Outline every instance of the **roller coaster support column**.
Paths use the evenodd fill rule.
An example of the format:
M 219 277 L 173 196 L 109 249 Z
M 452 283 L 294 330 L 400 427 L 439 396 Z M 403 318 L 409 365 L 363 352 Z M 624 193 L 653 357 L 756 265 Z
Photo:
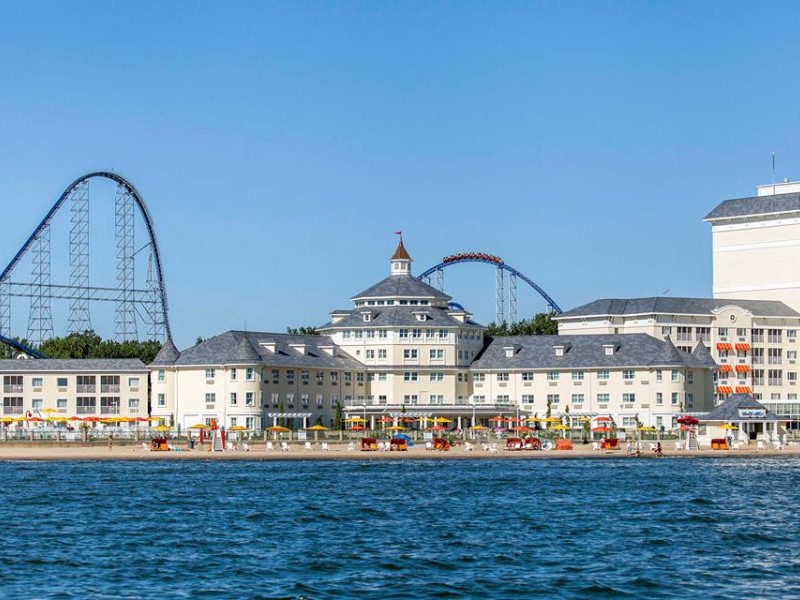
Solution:
M 504 270 L 500 267 L 496 267 L 496 295 L 495 299 L 496 307 L 496 323 L 500 325 L 505 322 L 505 283 Z
M 69 256 L 71 272 L 70 277 L 70 286 L 80 295 L 70 301 L 68 333 L 80 333 L 92 329 L 89 312 L 89 188 L 88 181 L 84 181 L 76 185 L 71 194 Z
M 444 291 L 444 273 L 443 269 L 439 268 L 436 272 L 436 280 L 435 287 L 441 291 Z
M 33 294 L 30 308 L 28 330 L 28 338 L 33 346 L 40 346 L 43 340 L 53 337 L 53 328 L 50 299 L 49 295 L 45 294 L 45 290 L 49 288 L 50 282 L 51 249 L 50 244 L 50 228 L 48 224 L 41 229 L 34 241 L 32 249 L 33 259 L 32 283 Z
M 117 265 L 116 270 L 117 288 L 119 292 L 119 299 L 117 303 L 115 318 L 115 337 L 118 341 L 137 340 L 137 330 L 134 303 L 134 284 L 135 280 L 134 267 L 134 206 L 132 194 L 123 185 L 118 185 L 115 199 L 116 213 L 116 255 Z
M 509 294 L 508 301 L 509 309 L 508 313 L 509 319 L 509 324 L 514 324 L 517 320 L 517 276 L 513 272 L 509 274 Z
M 10 312 L 10 292 L 8 282 L 2 282 L 0 285 L 0 336 L 10 337 L 11 333 Z

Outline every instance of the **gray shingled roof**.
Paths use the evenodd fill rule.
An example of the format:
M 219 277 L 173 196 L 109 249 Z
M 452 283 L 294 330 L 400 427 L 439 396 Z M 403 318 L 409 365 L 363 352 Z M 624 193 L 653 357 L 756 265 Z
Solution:
M 174 363 L 179 366 L 194 365 L 259 364 L 278 367 L 346 369 L 363 369 L 363 365 L 340 351 L 341 356 L 331 356 L 319 348 L 320 346 L 335 346 L 329 336 L 299 335 L 259 332 L 228 331 L 198 344 L 181 352 L 180 358 Z M 289 344 L 306 344 L 306 353 L 302 354 Z M 263 343 L 276 343 L 276 349 L 274 353 L 259 344 Z M 246 350 L 245 343 L 249 344 L 254 354 Z
M 591 316 L 606 316 L 665 314 L 681 314 L 704 315 L 710 314 L 714 310 L 729 305 L 737 305 L 757 316 L 790 317 L 800 317 L 800 314 L 779 301 L 701 298 L 686 298 L 662 296 L 653 297 L 624 299 L 599 299 L 554 316 L 555 321 L 574 317 Z
M 18 359 L 0 360 L 0 372 L 6 373 L 27 372 L 84 372 L 88 373 L 95 372 L 147 372 L 147 368 L 141 360 L 137 359 L 30 359 L 26 360 Z
M 665 342 L 645 334 L 635 334 L 609 335 L 528 336 L 494 337 L 472 364 L 470 368 L 475 370 L 518 369 L 618 368 L 650 366 L 709 368 L 706 364 L 691 354 L 678 350 L 669 342 Z M 511 357 L 506 357 L 504 347 L 519 345 L 519 350 Z M 554 347 L 559 345 L 567 348 L 563 356 L 556 356 Z M 615 348 L 613 355 L 606 355 L 604 345 L 613 344 Z
M 709 350 L 701 340 L 695 348 L 692 353 L 697 359 L 701 361 L 708 366 L 712 368 L 716 368 L 718 366 Z
M 166 341 L 162 346 L 155 358 L 150 364 L 156 366 L 166 366 L 174 364 L 179 357 L 180 353 L 170 337 Z
M 790 193 L 725 200 L 712 210 L 703 220 L 707 221 L 757 215 L 792 212 L 800 212 L 800 193 Z
M 439 307 L 406 305 L 393 305 L 391 306 L 376 306 L 360 307 L 352 310 L 350 314 L 334 324 L 329 322 L 317 329 L 321 331 L 344 328 L 370 328 L 393 327 L 424 328 L 449 327 L 472 328 L 480 328 L 484 327 L 471 319 L 463 323 L 450 315 L 451 312 L 461 312 Z M 371 321 L 364 321 L 362 311 L 370 311 L 372 315 Z M 426 321 L 419 321 L 415 315 L 423 312 L 428 317 Z
M 415 298 L 451 300 L 450 296 L 439 290 L 410 275 L 405 274 L 401 275 L 392 275 L 375 284 L 367 289 L 356 295 L 351 299 L 378 298 Z
M 765 409 L 764 405 L 755 400 L 751 394 L 734 394 L 710 412 L 704 415 L 699 415 L 697 420 L 704 421 L 765 421 L 763 420 L 776 421 L 784 420 L 768 410 L 764 418 L 743 418 L 739 416 L 738 409 Z

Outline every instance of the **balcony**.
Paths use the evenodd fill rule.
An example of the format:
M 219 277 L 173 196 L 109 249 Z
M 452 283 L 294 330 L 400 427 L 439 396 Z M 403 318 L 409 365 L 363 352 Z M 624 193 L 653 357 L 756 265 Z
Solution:
M 120 406 L 101 406 L 100 413 L 102 415 L 116 415 L 120 414 Z
M 78 393 L 96 393 L 97 389 L 96 384 L 78 384 L 76 387 Z
M 120 384 L 101 384 L 101 393 L 120 393 Z
M 92 415 L 96 413 L 96 406 L 77 406 L 77 415 Z
M 23 391 L 23 386 L 21 385 L 4 385 L 3 388 L 4 393 L 22 393 Z

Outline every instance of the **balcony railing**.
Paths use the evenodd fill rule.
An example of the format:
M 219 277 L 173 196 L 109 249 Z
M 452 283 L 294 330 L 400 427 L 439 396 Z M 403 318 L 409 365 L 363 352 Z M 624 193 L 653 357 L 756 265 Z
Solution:
M 101 393 L 120 393 L 120 384 L 101 384 Z
M 97 389 L 96 384 L 79 384 L 75 387 L 77 387 L 77 393 L 96 393 Z
M 23 386 L 21 385 L 4 385 L 3 388 L 4 393 L 21 393 L 23 390 Z
M 120 414 L 120 406 L 101 406 L 100 413 L 102 415 L 116 415 Z
M 95 414 L 96 412 L 96 406 L 78 406 L 77 409 L 77 413 L 78 415 L 85 414 Z
M 3 415 L 20 415 L 23 413 L 23 409 L 20 405 L 19 407 L 15 406 L 3 406 Z

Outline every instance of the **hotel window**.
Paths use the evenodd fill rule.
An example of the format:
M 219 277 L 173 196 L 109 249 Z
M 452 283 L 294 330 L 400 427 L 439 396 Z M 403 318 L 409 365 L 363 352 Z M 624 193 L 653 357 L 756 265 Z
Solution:
M 522 381 L 527 382 L 529 382 L 534 380 L 534 372 L 522 372 Z
M 322 385 L 324 382 L 324 372 L 320 371 L 319 370 L 316 374 L 316 380 L 318 385 Z
M 559 380 L 560 373 L 556 371 L 548 371 L 546 376 L 548 381 L 555 381 Z
M 324 404 L 324 399 L 323 394 L 317 394 L 316 397 L 316 404 L 318 408 L 323 408 Z
M 444 395 L 429 395 L 429 403 L 432 405 L 439 405 L 443 404 L 444 400 Z
M 374 381 L 375 378 L 375 374 L 373 373 L 368 373 L 367 376 L 367 381 L 371 382 Z
M 719 328 L 718 331 L 718 336 L 721 337 L 727 337 L 728 335 L 728 329 L 726 328 Z
M 432 329 L 427 329 L 425 333 L 426 340 L 427 339 L 433 339 L 435 336 L 436 331 Z
M 272 383 L 274 384 L 278 384 L 279 382 L 279 370 L 277 369 L 271 369 L 271 373 Z
M 369 339 L 371 339 L 375 338 L 375 330 L 373 329 L 370 329 L 366 330 L 366 337 Z
M 207 393 L 205 394 L 205 398 L 206 404 L 214 404 L 216 399 L 216 394 L 212 392 L 213 393 Z
M 43 407 L 43 399 L 32 399 L 32 409 L 42 409 Z
M 597 396 L 597 402 L 601 404 L 607 404 L 610 400 L 610 394 L 606 393 L 598 393 Z
M 140 402 L 138 398 L 129 398 L 128 401 L 128 407 L 129 411 L 133 413 L 137 413 L 139 408 L 139 402 Z
M 509 373 L 507 372 L 498 372 L 496 376 L 498 382 L 508 382 L 509 380 Z
M 3 414 L 7 415 L 18 414 L 23 414 L 23 399 L 20 397 L 5 397 L 3 400 Z
M 385 329 L 382 329 L 378 330 L 378 338 L 387 338 L 387 330 Z
M 797 354 L 795 350 L 787 350 L 787 360 L 793 361 L 797 359 Z
M 440 372 L 431 372 L 429 375 L 429 381 L 434 382 L 440 382 L 444 381 L 444 373 Z
M 473 381 L 476 382 L 484 382 L 485 380 L 485 374 L 483 373 L 477 373 L 473 374 Z
M 782 330 L 778 329 L 768 329 L 768 343 L 782 343 Z
M 415 339 L 417 339 L 421 338 L 421 329 L 412 329 L 411 333 L 411 337 Z
M 378 403 L 381 404 L 385 405 L 387 402 L 387 396 L 385 395 L 379 395 L 378 398 Z
M 659 382 L 663 381 L 663 373 L 661 369 L 658 369 L 655 371 L 656 381 Z
M 165 370 L 161 369 L 157 371 L 157 381 L 160 382 L 165 382 Z
M 661 331 L 662 336 L 666 336 L 671 335 L 673 329 L 669 326 L 662 326 Z
M 686 379 L 688 384 L 692 384 L 693 382 L 693 372 L 692 370 L 688 370 L 687 372 Z
M 600 380 L 609 380 L 610 378 L 610 372 L 607 370 L 602 370 L 597 372 L 597 379 Z
M 33 377 L 31 381 L 31 384 L 33 388 L 41 388 L 43 385 L 43 378 L 41 377 Z
M 287 393 L 286 396 L 287 403 L 287 407 L 292 408 L 294 407 L 294 394 L 292 393 Z
M 754 369 L 752 372 L 752 380 L 754 386 L 764 386 L 764 369 Z
M 418 380 L 418 373 L 416 372 L 404 372 L 404 381 L 409 382 Z
M 354 333 L 354 339 L 362 339 L 363 332 L 361 331 L 363 330 L 355 330 Z
M 680 379 L 679 374 L 679 370 L 677 369 L 672 369 L 671 372 L 671 381 L 674 382 L 678 382 Z
M 702 341 L 706 343 L 710 342 L 710 327 L 696 327 L 696 341 Z
M 80 396 L 76 398 L 77 414 L 92 414 L 96 412 L 96 399 L 92 397 L 80 397 Z
M 101 397 L 100 408 L 101 414 L 109 414 L 113 415 L 120 414 L 120 397 Z
M 571 375 L 572 380 L 575 380 L 580 381 L 584 380 L 584 372 L 585 371 L 582 370 L 578 371 L 573 371 Z
M 671 404 L 674 405 L 678 405 L 679 401 L 679 397 L 678 392 L 672 392 L 671 395 Z
M 278 393 L 274 393 L 272 394 L 271 395 L 271 399 L 273 407 L 274 408 L 278 408 L 279 404 L 280 395 Z
M 444 350 L 442 349 L 431 349 L 429 352 L 429 356 L 430 360 L 443 360 L 444 358 Z
M 307 394 L 302 394 L 301 397 L 301 403 L 304 408 L 307 408 L 309 403 L 309 395 Z
M 534 403 L 535 399 L 533 394 L 523 394 L 521 398 L 522 403 L 530 403 L 530 404 Z
M 128 387 L 131 388 L 138 388 L 140 384 L 140 379 L 137 377 L 129 377 L 128 380 Z
M 58 411 L 65 410 L 66 410 L 68 406 L 68 400 L 66 399 L 57 399 L 56 402 L 56 408 L 60 410 Z
M 795 341 L 796 339 L 796 330 L 791 329 L 786 331 L 788 341 Z
M 635 393 L 623 393 L 623 403 L 634 403 L 635 401 Z
M 764 364 L 764 348 L 752 348 L 752 360 L 753 364 Z
M 237 381 L 237 370 L 236 368 L 232 368 L 230 371 L 230 380 L 233 381 Z
M 301 381 L 303 385 L 308 385 L 310 380 L 310 372 L 307 370 L 301 370 L 300 375 L 301 373 Z
M 692 408 L 693 406 L 693 394 L 691 393 L 686 393 L 686 404 L 687 408 Z
M 417 404 L 418 396 L 415 394 L 410 395 L 406 394 L 405 396 L 404 394 L 404 403 L 406 404 L 415 405 Z
M 656 404 L 659 405 L 663 405 L 663 393 L 661 392 L 657 392 L 656 395 Z
M 349 330 L 344 330 L 343 329 L 342 334 L 343 339 L 349 339 L 351 336 L 351 331 Z
M 374 359 L 375 357 L 375 351 L 370 349 L 367 349 L 365 353 L 365 358 L 368 360 Z
M 764 343 L 764 329 L 751 329 L 752 341 L 754 343 Z
M 548 404 L 558 404 L 560 401 L 560 395 L 558 394 L 548 394 L 547 396 L 547 400 Z
M 473 403 L 477 404 L 481 404 L 485 402 L 485 395 L 473 395 Z
M 678 326 L 677 329 L 677 341 L 691 341 L 691 327 Z
M 408 329 L 400 329 L 399 332 L 399 338 L 402 339 L 406 339 L 409 337 L 408 333 Z
M 230 420 L 230 426 L 233 427 L 237 426 L 237 417 L 231 417 Z
M 635 417 L 623 417 L 622 420 L 622 426 L 625 428 L 631 428 L 636 427 L 637 423 Z
M 496 400 L 498 404 L 505 404 L 509 403 L 509 395 L 498 395 Z
M 378 358 L 381 359 L 386 359 L 387 357 L 387 350 L 385 349 L 379 349 L 378 352 Z
M 778 370 L 770 369 L 768 372 L 768 385 L 773 386 L 779 386 L 783 384 L 782 379 L 782 370 Z
M 768 364 L 782 364 L 782 349 L 778 348 L 768 348 L 767 350 Z
M 101 392 L 105 392 L 118 393 L 120 390 L 120 376 L 101 376 Z
M 635 371 L 631 370 L 623 370 L 622 375 L 623 380 L 631 380 L 635 379 Z
M 61 377 L 57 378 L 57 387 L 62 388 L 67 387 L 68 385 L 68 378 L 64 377 Z
M 344 375 L 344 385 L 352 385 L 352 373 L 350 372 L 345 372 Z
M 438 333 L 438 337 L 441 339 L 446 339 L 448 336 L 447 330 L 443 329 L 440 329 Z
M 230 405 L 232 406 L 236 406 L 238 402 L 237 399 L 237 393 L 235 392 L 231 392 L 230 395 Z
M 331 372 L 330 374 L 330 378 L 331 384 L 338 384 L 338 372 Z
M 248 381 L 253 381 L 254 379 L 254 369 L 252 368 L 246 368 L 245 376 L 245 380 Z
M 290 384 L 294 384 L 295 378 L 295 371 L 291 369 L 290 369 L 286 371 L 287 383 Z
M 582 394 L 572 394 L 572 403 L 575 404 L 582 404 L 584 401 L 585 396 L 581 393 Z
M 416 349 L 404 349 L 403 351 L 403 355 L 404 359 L 408 360 L 411 359 L 418 359 L 418 350 Z
M 745 338 L 747 334 L 747 330 L 744 328 L 738 328 L 737 327 L 736 332 L 737 337 L 744 338 Z
M 157 406 L 160 407 L 165 407 L 166 405 L 165 394 L 160 392 L 157 396 Z
M 387 381 L 387 374 L 385 373 L 379 373 L 378 376 L 378 381 Z

